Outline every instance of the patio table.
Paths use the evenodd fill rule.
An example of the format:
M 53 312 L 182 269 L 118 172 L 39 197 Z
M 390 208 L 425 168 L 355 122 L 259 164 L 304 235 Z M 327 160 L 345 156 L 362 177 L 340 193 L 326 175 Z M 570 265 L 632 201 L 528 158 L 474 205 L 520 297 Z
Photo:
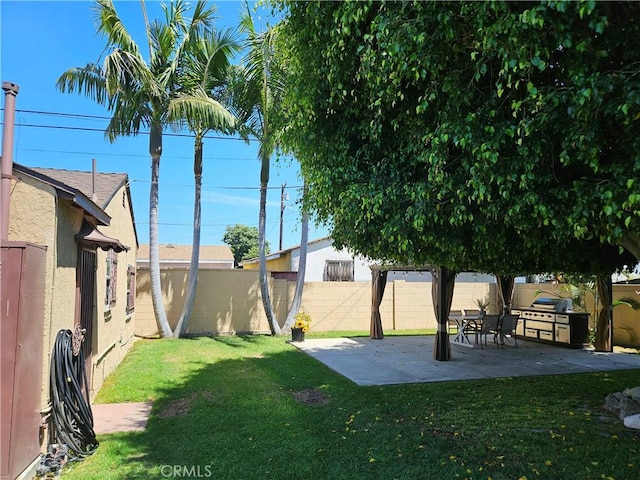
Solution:
M 456 314 L 450 314 L 449 318 L 455 322 L 457 326 L 457 333 L 450 341 L 451 343 L 471 348 L 475 347 L 470 340 L 468 335 L 471 330 L 471 326 L 477 321 L 482 319 L 482 315 L 479 313 L 468 314 L 464 313 L 459 314 L 455 313 Z

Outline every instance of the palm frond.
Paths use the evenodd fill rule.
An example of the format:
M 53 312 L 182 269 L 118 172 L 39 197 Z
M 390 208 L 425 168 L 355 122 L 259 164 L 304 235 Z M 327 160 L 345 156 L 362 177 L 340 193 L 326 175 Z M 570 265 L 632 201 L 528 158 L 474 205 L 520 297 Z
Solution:
M 152 71 L 158 72 L 164 69 L 170 62 L 175 52 L 175 47 L 179 38 L 177 32 L 170 26 L 156 20 L 151 23 L 149 30 L 149 36 L 151 45 L 152 55 L 150 61 Z
M 107 36 L 109 45 L 120 48 L 124 50 L 135 54 L 140 55 L 138 46 L 128 32 L 118 15 L 112 0 L 97 0 L 93 7 L 95 20 L 98 27 L 98 32 Z
M 118 48 L 105 57 L 103 68 L 107 89 L 110 95 L 114 95 L 121 90 L 132 88 L 143 88 L 147 89 L 151 97 L 161 97 L 163 92 L 148 66 L 141 57 Z
M 94 64 L 88 64 L 82 68 L 72 68 L 63 73 L 58 79 L 55 86 L 63 93 L 77 93 L 87 97 L 102 105 L 107 105 L 109 96 L 105 77 L 100 67 Z
M 200 88 L 209 91 L 224 84 L 226 79 L 231 57 L 236 53 L 240 52 L 241 48 L 236 31 L 231 29 L 227 29 L 223 31 L 214 31 L 207 37 L 194 44 L 191 52 L 192 56 L 189 65 L 189 70 L 198 80 Z
M 640 310 L 640 302 L 636 299 L 632 297 L 623 297 L 621 298 L 616 300 L 612 302 L 612 306 L 614 307 L 620 305 L 625 305 L 635 310 Z
M 208 96 L 207 92 L 201 89 L 197 89 L 187 94 L 180 94 L 170 102 L 169 109 L 169 122 L 183 122 L 187 123 L 192 131 L 207 130 L 214 130 L 229 134 L 235 132 L 237 120 L 222 104 Z
M 110 109 L 112 112 L 112 116 L 106 130 L 106 137 L 112 142 L 119 136 L 132 136 L 136 135 L 143 129 L 148 129 L 154 116 L 158 116 L 158 113 L 153 111 L 152 104 L 146 91 L 143 87 L 138 89 L 123 89 L 116 95 L 112 97 Z

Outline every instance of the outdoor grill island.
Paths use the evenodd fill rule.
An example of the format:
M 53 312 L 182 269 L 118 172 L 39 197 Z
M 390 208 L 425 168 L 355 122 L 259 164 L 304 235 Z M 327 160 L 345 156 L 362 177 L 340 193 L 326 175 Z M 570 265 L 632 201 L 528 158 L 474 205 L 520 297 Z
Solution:
M 522 339 L 550 343 L 575 348 L 582 348 L 589 345 L 589 314 L 584 312 L 573 312 L 572 307 L 572 300 L 567 298 L 538 298 L 528 307 L 513 309 L 512 313 L 520 315 L 516 334 Z

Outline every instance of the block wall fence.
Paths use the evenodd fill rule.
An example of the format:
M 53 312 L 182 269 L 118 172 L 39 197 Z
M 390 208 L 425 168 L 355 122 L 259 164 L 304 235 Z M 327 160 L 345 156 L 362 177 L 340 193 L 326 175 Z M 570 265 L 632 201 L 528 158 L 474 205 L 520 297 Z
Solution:
M 246 333 L 265 334 L 270 332 L 262 304 L 257 270 L 200 270 L 196 298 L 188 331 L 191 335 L 224 335 Z M 371 314 L 371 284 L 367 282 L 305 282 L 301 309 L 312 316 L 311 331 L 358 330 L 369 331 Z M 380 309 L 384 331 L 436 328 L 430 282 L 409 282 L 397 280 L 387 284 Z M 140 337 L 153 337 L 158 335 L 152 304 L 148 269 L 138 268 L 135 313 L 135 334 Z M 161 273 L 164 304 L 171 328 L 175 328 L 183 306 L 188 271 L 184 269 L 163 269 Z M 477 308 L 474 300 L 488 296 L 490 303 L 487 311 L 496 313 L 498 304 L 497 286 L 493 283 L 460 283 L 455 285 L 452 309 Z M 614 342 L 626 345 L 640 345 L 640 312 L 625 306 L 617 306 L 614 311 Z M 279 279 L 269 279 L 269 292 L 276 316 L 282 324 L 295 291 L 295 282 Z M 529 306 L 536 297 L 536 289 L 563 294 L 558 286 L 545 284 L 515 284 L 513 308 Z M 635 294 L 634 285 L 614 285 L 614 299 Z M 587 295 L 587 311 L 593 312 L 593 300 Z

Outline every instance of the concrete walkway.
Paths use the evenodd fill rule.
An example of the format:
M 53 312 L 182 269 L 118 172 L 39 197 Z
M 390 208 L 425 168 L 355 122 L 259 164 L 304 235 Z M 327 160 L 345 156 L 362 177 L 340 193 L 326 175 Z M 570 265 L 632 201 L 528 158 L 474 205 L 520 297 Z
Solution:
M 142 431 L 145 429 L 152 406 L 152 402 L 143 402 L 139 403 L 98 404 L 91 405 L 94 420 L 94 431 L 97 435 L 111 433 L 121 432 Z
M 448 361 L 437 361 L 433 359 L 434 336 L 388 336 L 380 340 L 372 340 L 366 337 L 321 339 L 308 339 L 303 342 L 291 344 L 359 385 L 382 385 L 521 376 L 545 375 L 629 369 L 640 369 L 640 355 L 636 353 L 597 353 L 591 350 L 572 349 L 532 342 L 518 340 L 518 348 L 508 344 L 502 349 L 491 343 L 483 349 L 452 345 L 452 359 Z M 144 430 L 152 407 L 151 402 L 138 403 L 102 404 L 92 405 L 95 434 L 102 434 Z

